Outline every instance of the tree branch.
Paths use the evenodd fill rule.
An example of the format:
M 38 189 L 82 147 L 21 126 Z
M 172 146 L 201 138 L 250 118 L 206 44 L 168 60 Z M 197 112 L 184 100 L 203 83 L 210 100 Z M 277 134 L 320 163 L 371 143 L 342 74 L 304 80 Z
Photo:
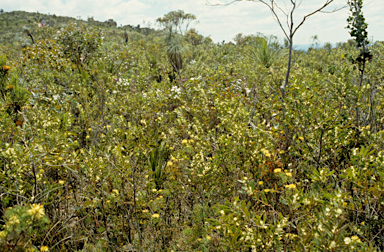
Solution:
M 313 15 L 318 12 L 321 12 L 322 10 L 333 2 L 333 0 L 327 0 L 325 4 L 323 6 L 309 14 L 305 16 L 304 17 L 300 24 L 295 28 L 292 34 L 293 35 L 295 34 L 297 30 L 298 30 L 308 17 L 312 16 Z M 332 13 L 336 11 L 338 10 L 334 10 Z

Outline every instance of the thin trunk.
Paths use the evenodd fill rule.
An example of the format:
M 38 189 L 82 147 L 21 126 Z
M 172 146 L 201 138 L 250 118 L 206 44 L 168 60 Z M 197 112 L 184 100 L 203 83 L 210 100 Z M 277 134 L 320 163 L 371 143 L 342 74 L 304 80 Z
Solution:
M 363 66 L 362 68 L 361 71 L 359 66 L 360 73 L 360 77 L 359 88 L 361 88 L 363 80 L 363 77 L 365 69 L 365 62 L 366 64 L 365 55 L 364 53 L 363 60 L 363 64 L 362 62 Z M 359 129 L 359 111 L 358 104 L 359 98 L 358 100 L 358 96 L 357 94 L 356 101 L 356 126 L 358 131 Z M 365 47 L 363 44 L 363 52 L 365 52 Z
M 34 38 L 33 38 L 32 34 L 29 34 L 30 38 L 31 38 L 32 44 L 35 44 Z
M 283 114 L 284 132 L 284 142 L 285 142 L 284 146 L 284 150 L 283 159 L 284 168 L 285 170 L 288 166 L 288 158 L 289 139 L 289 131 L 288 127 L 286 123 L 286 109 L 284 105 L 283 106 L 282 110 Z M 288 63 L 286 76 L 284 84 L 280 87 L 281 91 L 281 94 L 283 102 L 285 102 L 286 90 L 288 86 L 288 82 L 290 73 L 292 56 L 292 43 L 293 45 L 292 35 L 290 36 L 289 45 L 289 58 Z
M 286 89 L 288 85 L 289 77 L 291 68 L 292 54 L 292 47 L 293 43 L 292 36 L 290 37 L 289 46 L 289 57 L 287 67 L 286 77 L 284 83 L 282 87 L 281 85 L 281 94 L 283 99 L 285 99 Z

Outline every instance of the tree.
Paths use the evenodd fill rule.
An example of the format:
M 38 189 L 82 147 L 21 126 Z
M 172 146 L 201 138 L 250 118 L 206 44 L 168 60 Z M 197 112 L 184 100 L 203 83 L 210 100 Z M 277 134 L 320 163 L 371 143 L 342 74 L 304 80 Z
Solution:
M 348 24 L 347 29 L 350 29 L 350 36 L 355 37 L 356 47 L 361 51 L 356 59 L 351 58 L 352 63 L 357 64 L 360 72 L 360 77 L 359 86 L 361 89 L 366 63 L 367 61 L 371 61 L 373 56 L 369 50 L 368 51 L 367 45 L 369 45 L 367 28 L 368 24 L 365 23 L 365 19 L 362 12 L 363 2 L 362 0 L 349 0 L 348 3 L 351 12 L 351 16 L 349 16 L 347 20 Z M 356 106 L 356 124 L 358 130 L 359 128 L 359 108 L 360 107 Z M 358 97 L 356 97 L 356 104 L 358 104 Z
M 174 73 L 180 75 L 180 71 L 183 67 L 183 62 L 182 55 L 187 49 L 185 42 L 182 36 L 184 32 L 187 31 L 189 25 L 192 21 L 196 19 L 196 15 L 185 13 L 181 10 L 176 11 L 172 11 L 167 14 L 163 17 L 161 17 L 156 20 L 163 28 L 164 32 L 167 55 L 172 66 Z M 185 25 L 185 30 L 183 28 Z
M 285 9 L 282 8 L 280 4 L 277 0 L 246 0 L 249 1 L 258 2 L 263 4 L 269 8 L 272 14 L 279 26 L 283 32 L 288 42 L 288 56 L 287 69 L 284 83 L 280 87 L 280 92 L 281 100 L 285 101 L 286 94 L 288 87 L 291 68 L 293 48 L 293 38 L 298 30 L 304 23 L 308 18 L 315 14 L 322 11 L 334 1 L 332 0 L 324 0 L 325 3 L 311 12 L 305 15 L 299 23 L 295 27 L 294 20 L 294 15 L 295 11 L 300 7 L 301 1 L 291 0 L 287 0 L 288 4 L 287 6 L 284 3 Z M 285 141 L 284 148 L 284 167 L 287 167 L 287 160 L 286 156 L 290 145 L 289 129 L 286 123 L 286 109 L 284 105 L 282 107 L 282 119 L 284 126 L 284 137 Z M 232 0 L 231 2 L 224 4 L 214 4 L 217 6 L 223 6 L 234 4 L 232 3 L 243 1 L 241 0 Z M 284 25 L 282 19 L 282 15 L 286 20 L 286 26 Z M 341 8 L 330 11 L 335 12 Z
M 185 36 L 188 42 L 195 46 L 201 44 L 204 39 L 204 36 L 201 35 L 197 33 L 197 32 L 194 28 L 190 28 L 185 34 Z
M 301 1 L 289 0 L 290 6 L 288 10 L 286 7 L 285 11 L 277 2 L 277 0 L 246 0 L 249 1 L 258 2 L 263 4 L 269 8 L 272 13 L 272 15 L 275 19 L 283 32 L 289 44 L 289 51 L 288 55 L 289 55 L 287 66 L 287 70 L 285 79 L 284 83 L 280 88 L 281 95 L 282 99 L 285 99 L 286 91 L 288 87 L 288 84 L 291 67 L 293 47 L 293 38 L 297 31 L 304 23 L 309 17 L 319 12 L 324 12 L 323 10 L 333 2 L 333 0 L 324 0 L 325 2 L 324 4 L 308 14 L 304 16 L 297 26 L 294 25 L 294 12 L 297 10 L 301 3 Z M 213 6 L 223 6 L 234 4 L 232 3 L 243 1 L 241 0 L 234 0 L 230 2 L 225 4 L 214 4 Z M 281 15 L 285 17 L 286 21 L 286 27 L 284 27 Z M 342 8 L 337 8 L 330 12 L 334 12 Z
M 66 57 L 71 60 L 73 64 L 77 67 L 79 71 L 83 67 L 89 64 L 90 60 L 96 55 L 97 50 L 103 43 L 103 38 L 100 29 L 87 28 L 86 26 L 77 26 L 74 24 L 70 24 L 68 27 L 58 33 L 58 42 L 63 45 L 63 52 Z
M 188 13 L 184 13 L 184 11 L 183 10 L 180 10 L 176 11 L 172 11 L 167 14 L 163 17 L 159 17 L 156 21 L 157 22 L 164 28 L 166 29 L 170 26 L 174 27 L 175 30 L 181 34 L 183 34 L 187 31 L 189 26 L 192 21 L 196 20 L 196 16 L 192 14 Z M 186 27 L 183 29 L 184 25 Z
M 351 12 L 351 16 L 347 20 L 348 24 L 347 29 L 350 29 L 350 35 L 355 38 L 357 48 L 360 49 L 360 53 L 358 57 L 354 61 L 354 63 L 357 63 L 359 68 L 360 74 L 360 81 L 359 85 L 361 88 L 365 66 L 366 62 L 372 59 L 372 54 L 368 51 L 367 45 L 369 44 L 368 37 L 367 27 L 368 25 L 365 21 L 362 11 L 363 4 L 362 0 L 352 0 L 347 2 Z
M 180 75 L 180 71 L 183 67 L 183 62 L 182 55 L 187 49 L 187 48 L 183 42 L 184 42 L 182 36 L 173 31 L 173 27 L 171 26 L 166 30 L 165 31 L 165 39 L 167 55 L 170 62 L 172 66 L 174 72 Z

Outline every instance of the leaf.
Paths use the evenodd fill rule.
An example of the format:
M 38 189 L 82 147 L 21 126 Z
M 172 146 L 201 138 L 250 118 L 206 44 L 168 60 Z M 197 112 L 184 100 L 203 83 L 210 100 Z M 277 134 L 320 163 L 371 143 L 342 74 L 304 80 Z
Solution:
M 105 227 L 101 227 L 96 230 L 100 233 L 101 233 L 105 231 L 107 229 Z

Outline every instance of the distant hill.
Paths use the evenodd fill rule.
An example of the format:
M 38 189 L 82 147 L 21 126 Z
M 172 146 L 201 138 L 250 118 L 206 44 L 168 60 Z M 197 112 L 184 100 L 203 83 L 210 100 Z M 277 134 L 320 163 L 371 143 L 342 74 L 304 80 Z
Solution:
M 140 28 L 140 26 L 125 25 L 117 27 L 117 23 L 112 19 L 104 21 L 99 21 L 89 18 L 86 21 L 64 16 L 58 16 L 54 14 L 44 14 L 36 12 L 13 11 L 11 12 L 4 12 L 0 14 L 0 44 L 15 43 L 28 43 L 28 38 L 25 34 L 25 28 L 36 34 L 43 34 L 42 29 L 47 28 L 59 28 L 68 25 L 68 23 L 75 22 L 80 23 L 84 25 L 101 28 L 106 31 L 117 33 L 130 32 L 134 31 L 143 35 L 148 35 L 156 30 L 148 28 Z

